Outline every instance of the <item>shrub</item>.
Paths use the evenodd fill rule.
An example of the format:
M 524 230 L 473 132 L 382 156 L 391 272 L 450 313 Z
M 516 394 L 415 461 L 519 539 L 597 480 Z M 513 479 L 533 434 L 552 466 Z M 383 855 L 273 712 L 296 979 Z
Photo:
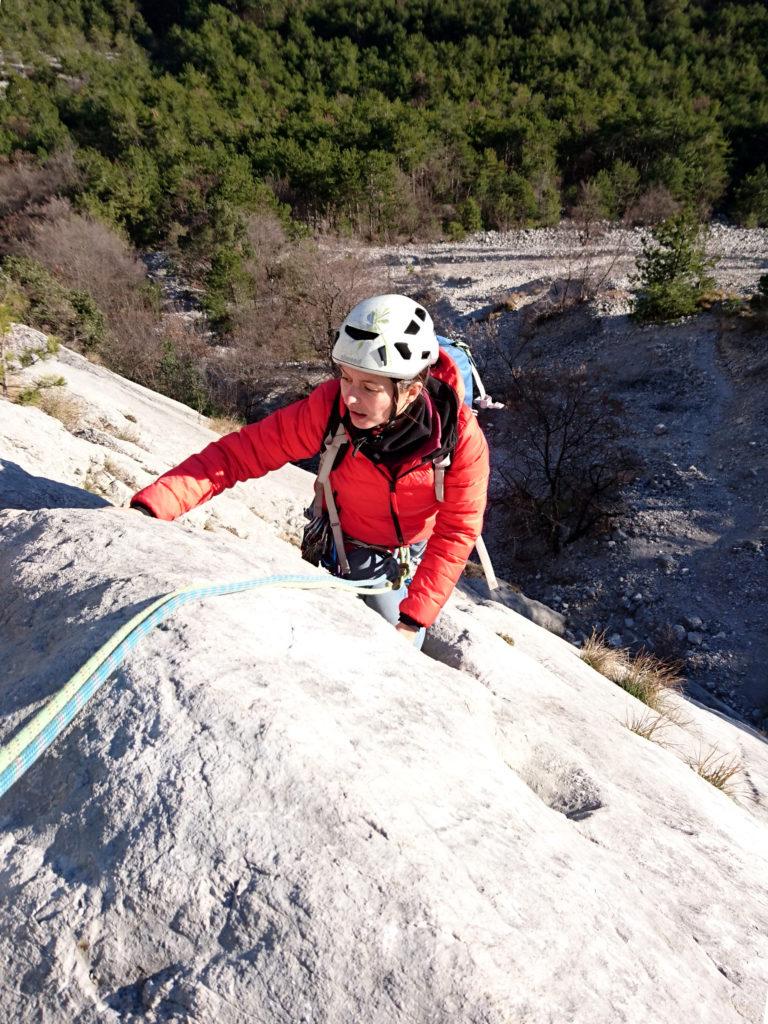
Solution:
M 242 250 L 231 246 L 220 246 L 213 253 L 209 269 L 205 277 L 205 291 L 202 304 L 214 329 L 222 334 L 231 331 L 234 323 L 234 311 L 246 301 L 253 292 L 253 280 L 247 269 L 246 258 Z
M 23 236 L 27 227 L 34 222 L 34 215 L 42 203 L 54 196 L 69 192 L 77 185 L 78 177 L 72 151 L 67 149 L 56 154 L 41 164 L 33 163 L 29 156 L 20 155 L 13 161 L 0 167 L 0 244 L 5 251 L 7 243 L 15 237 Z M 19 215 L 26 210 L 26 216 Z
M 8 301 L 12 287 L 8 277 L 0 272 L 0 311 L 0 386 L 4 397 L 8 397 L 7 375 L 12 366 L 11 362 L 6 351 L 6 340 L 12 324 L 15 310 L 13 301 Z
M 253 286 L 247 299 L 228 309 L 229 329 L 223 337 L 225 347 L 218 350 L 218 359 L 208 361 L 208 377 L 218 405 L 230 412 L 238 411 L 249 415 L 270 397 L 298 397 L 306 392 L 309 380 L 328 367 L 338 325 L 355 302 L 374 292 L 387 290 L 385 284 L 377 280 L 364 252 L 354 246 L 337 246 L 327 241 L 320 245 L 308 239 L 291 240 L 277 216 L 265 213 L 250 217 L 247 227 L 248 243 L 253 254 L 245 265 Z M 309 372 L 306 363 L 315 364 Z
M 30 325 L 44 331 L 50 331 L 53 326 L 67 342 L 91 352 L 104 341 L 106 326 L 104 318 L 91 296 L 87 292 L 65 288 L 38 262 L 25 256 L 8 256 L 3 262 L 3 269 L 8 278 L 17 285 L 22 296 L 23 306 L 21 313 Z
M 635 295 L 633 317 L 641 323 L 661 323 L 674 321 L 695 312 L 699 302 L 714 286 L 714 279 L 707 273 L 714 265 L 714 261 L 707 258 L 705 247 L 705 234 L 691 211 L 683 211 L 652 229 L 642 242 L 642 254 L 638 261 L 638 280 L 640 286 Z
M 106 322 L 103 314 L 96 304 L 94 299 L 88 292 L 72 289 L 69 294 L 70 301 L 77 316 L 77 332 L 75 339 L 83 350 L 87 353 L 99 348 L 104 340 L 106 332 Z
M 163 329 L 162 312 L 156 288 L 146 283 L 145 268 L 124 238 L 109 226 L 89 216 L 75 212 L 66 201 L 54 198 L 41 207 L 22 240 L 14 242 L 16 254 L 5 260 L 8 275 L 17 282 L 26 304 L 25 318 L 38 327 L 56 326 L 66 341 L 90 354 L 97 350 L 100 358 L 112 369 L 126 377 L 175 398 L 201 411 L 211 406 L 203 367 L 204 345 L 192 334 L 179 329 L 170 338 Z M 58 344 L 55 338 L 49 339 L 53 351 Z
M 624 220 L 630 225 L 636 226 L 657 225 L 679 213 L 681 209 L 681 203 L 676 200 L 664 185 L 655 185 L 644 192 L 626 209 Z
M 642 323 L 666 323 L 673 322 L 696 313 L 698 309 L 699 291 L 689 283 L 682 280 L 678 280 L 662 284 L 648 285 L 636 298 L 633 314 L 634 318 Z
M 768 273 L 759 278 L 757 292 L 751 297 L 750 304 L 754 309 L 763 311 L 768 309 Z
M 467 233 L 474 233 L 480 231 L 483 226 L 481 209 L 479 204 L 473 196 L 469 196 L 463 203 L 459 204 L 458 211 L 459 221 Z
M 71 140 L 67 129 L 62 122 L 52 92 L 44 80 L 32 80 L 18 74 L 13 74 L 8 82 L 0 112 L 0 153 L 6 156 L 19 150 L 46 156 L 67 146 Z
M 38 388 L 42 389 L 54 387 L 61 387 L 66 386 L 66 380 L 63 376 L 56 374 L 47 374 L 42 377 L 37 379 L 35 383 Z
M 768 226 L 768 168 L 765 164 L 761 164 L 750 174 L 746 177 L 736 190 L 734 201 L 734 214 L 740 224 L 749 228 Z
M 121 375 L 150 388 L 157 388 L 156 370 L 163 353 L 163 337 L 159 318 L 153 313 L 140 305 L 135 309 L 128 311 L 116 329 L 109 331 L 101 350 L 100 354 L 106 365 Z
M 40 208 L 39 214 L 29 228 L 25 239 L 15 245 L 14 251 L 33 260 L 46 269 L 63 287 L 88 294 L 113 329 L 117 329 L 120 319 L 138 305 L 146 304 L 146 270 L 125 239 L 106 224 L 87 215 L 75 212 L 65 200 L 53 199 Z
M 607 219 L 611 216 L 611 207 L 606 203 L 601 189 L 595 180 L 580 183 L 577 193 L 576 203 L 571 210 L 571 216 L 579 228 L 582 236 L 587 239 L 595 233 L 595 223 Z
M 638 195 L 640 176 L 636 168 L 624 160 L 617 160 L 610 168 L 599 171 L 593 180 L 597 190 L 602 208 L 607 216 L 614 219 L 621 218 L 637 199 Z
M 487 202 L 485 210 L 485 220 L 494 228 L 503 231 L 533 223 L 537 220 L 539 210 L 535 193 L 529 182 L 517 174 L 510 174 L 509 191 L 503 192 L 495 198 Z
M 206 414 L 212 412 L 210 397 L 202 367 L 201 352 L 186 339 L 166 337 L 163 342 L 162 355 L 156 372 L 158 389 L 164 394 L 194 409 L 199 413 Z
M 466 238 L 467 230 L 461 222 L 456 220 L 452 220 L 448 222 L 445 231 L 449 240 L 456 242 L 461 242 Z
M 37 405 L 39 399 L 41 394 L 39 387 L 32 385 L 28 385 L 20 390 L 17 395 L 15 400 L 18 405 Z

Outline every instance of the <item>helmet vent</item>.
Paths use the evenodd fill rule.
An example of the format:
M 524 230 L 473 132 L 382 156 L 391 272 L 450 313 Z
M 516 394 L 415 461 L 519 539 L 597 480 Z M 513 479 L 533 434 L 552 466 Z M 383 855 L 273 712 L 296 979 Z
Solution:
M 420 324 L 414 320 L 412 320 L 404 332 L 405 334 L 412 335 L 418 334 L 421 328 Z
M 378 332 L 373 332 L 347 325 L 346 324 L 345 331 L 354 341 L 372 340 L 378 337 Z
M 422 322 L 426 320 L 427 312 L 422 308 L 418 306 L 415 310 L 415 314 Z
M 381 362 L 382 367 L 387 365 L 387 356 L 386 347 L 383 345 L 378 348 L 377 353 Z
M 421 354 L 421 358 L 424 359 L 428 359 L 433 354 L 428 350 L 424 350 Z
M 411 360 L 411 348 L 407 343 L 403 342 L 398 342 L 394 344 L 395 348 L 402 357 L 407 360 Z

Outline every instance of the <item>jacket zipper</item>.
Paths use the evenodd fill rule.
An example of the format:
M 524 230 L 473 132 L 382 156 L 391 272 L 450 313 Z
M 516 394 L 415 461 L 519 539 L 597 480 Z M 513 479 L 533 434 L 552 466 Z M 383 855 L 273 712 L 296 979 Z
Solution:
M 393 522 L 400 547 L 406 547 L 399 519 L 399 511 L 396 492 L 396 485 L 398 481 L 418 469 L 422 468 L 424 463 L 419 463 L 398 476 L 393 476 L 387 472 L 385 468 L 378 465 L 374 467 L 387 478 L 389 485 L 390 512 Z

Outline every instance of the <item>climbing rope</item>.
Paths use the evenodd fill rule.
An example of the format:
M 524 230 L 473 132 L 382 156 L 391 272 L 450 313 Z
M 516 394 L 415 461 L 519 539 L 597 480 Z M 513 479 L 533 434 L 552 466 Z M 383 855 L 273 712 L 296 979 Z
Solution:
M 389 591 L 391 586 L 371 587 L 364 581 L 352 581 L 333 577 L 297 576 L 282 575 L 208 586 L 191 585 L 161 597 L 137 614 L 111 636 L 107 641 L 16 735 L 0 751 L 0 797 L 14 784 L 56 739 L 144 636 L 181 606 L 193 600 L 236 593 L 252 589 L 270 587 L 291 587 L 301 589 L 331 588 L 353 590 L 371 595 Z

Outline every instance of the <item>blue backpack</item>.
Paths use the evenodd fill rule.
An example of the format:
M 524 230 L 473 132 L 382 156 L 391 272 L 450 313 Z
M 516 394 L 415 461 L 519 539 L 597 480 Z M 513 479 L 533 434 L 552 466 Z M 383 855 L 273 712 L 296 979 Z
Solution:
M 462 342 L 455 341 L 438 335 L 437 340 L 441 349 L 448 353 L 456 364 L 463 380 L 465 393 L 464 402 L 472 408 L 474 391 L 473 367 L 474 363 L 469 347 Z
M 482 408 L 502 408 L 502 403 L 494 403 L 485 390 L 470 349 L 465 342 L 453 340 L 438 335 L 437 338 L 440 348 L 448 354 L 456 364 L 462 377 L 465 393 L 464 403 L 472 409 L 473 403 Z M 477 388 L 477 398 L 474 397 L 475 387 Z

